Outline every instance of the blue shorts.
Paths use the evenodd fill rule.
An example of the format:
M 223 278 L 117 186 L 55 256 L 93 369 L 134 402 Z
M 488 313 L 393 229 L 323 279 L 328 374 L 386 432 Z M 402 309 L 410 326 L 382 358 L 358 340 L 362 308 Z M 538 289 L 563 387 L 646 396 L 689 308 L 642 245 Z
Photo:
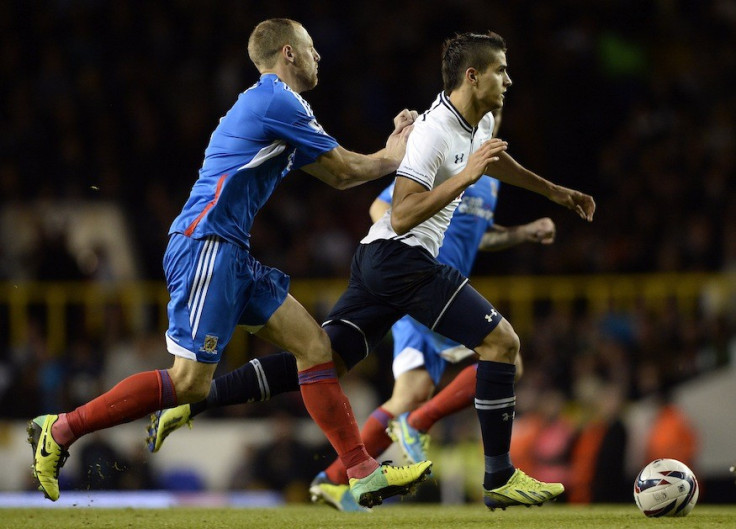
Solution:
M 194 239 L 181 234 L 172 234 L 164 258 L 164 268 L 170 299 L 167 309 L 169 321 L 169 327 L 166 333 L 167 349 L 172 354 L 205 363 L 218 363 L 236 325 L 244 325 L 251 332 L 257 332 L 268 320 L 285 299 L 289 288 L 289 276 L 278 270 L 263 265 L 253 258 L 248 250 L 216 236 Z
M 396 321 L 407 314 L 430 329 L 471 349 L 478 345 L 495 328 L 502 318 L 490 303 L 468 284 L 468 280 L 454 268 L 440 263 L 423 248 L 409 246 L 399 241 L 391 240 L 378 240 L 358 247 L 353 258 L 349 285 L 334 307 L 323 325 L 331 340 L 333 349 L 343 358 L 347 367 L 352 367 L 368 354 L 388 332 Z
M 391 329 L 393 344 L 393 357 L 392 371 L 395 379 L 410 370 L 421 367 L 427 371 L 435 385 L 438 386 L 448 363 L 456 363 L 474 355 L 474 352 L 454 341 L 437 334 L 408 316 L 404 316 L 393 325 Z

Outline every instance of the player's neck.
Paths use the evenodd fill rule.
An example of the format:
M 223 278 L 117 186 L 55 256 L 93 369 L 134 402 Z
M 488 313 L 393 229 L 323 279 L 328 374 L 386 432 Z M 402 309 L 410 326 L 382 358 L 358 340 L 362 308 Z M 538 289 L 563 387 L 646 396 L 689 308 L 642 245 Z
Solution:
M 477 126 L 480 121 L 487 111 L 484 112 L 478 105 L 476 100 L 472 96 L 471 92 L 464 87 L 460 87 L 462 88 L 455 90 L 449 94 L 449 100 L 456 109 L 469 124 L 474 127 Z

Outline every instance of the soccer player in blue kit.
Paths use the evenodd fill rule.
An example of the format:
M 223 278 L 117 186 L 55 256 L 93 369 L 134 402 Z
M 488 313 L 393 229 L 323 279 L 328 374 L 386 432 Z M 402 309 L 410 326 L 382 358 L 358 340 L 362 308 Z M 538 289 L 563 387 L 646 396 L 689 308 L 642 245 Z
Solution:
M 560 483 L 540 483 L 512 465 L 509 449 L 515 406 L 514 381 L 520 342 L 509 322 L 469 284 L 467 278 L 455 268 L 436 260 L 446 229 L 464 191 L 486 174 L 492 174 L 501 181 L 536 192 L 592 221 L 596 203 L 591 196 L 551 183 L 520 165 L 506 153 L 506 143 L 491 136 L 494 126 L 493 111 L 503 107 L 503 94 L 511 84 L 506 65 L 505 41 L 491 31 L 485 35 L 466 33 L 445 41 L 442 58 L 443 90 L 429 109 L 416 121 L 395 181 L 391 207 L 372 227 L 354 254 L 349 285 L 323 325 L 330 338 L 334 351 L 349 365 L 354 365 L 369 353 L 397 320 L 407 314 L 432 330 L 474 351 L 479 357 L 476 379 L 475 405 L 481 428 L 485 458 L 484 501 L 490 509 L 519 505 L 538 505 L 557 497 L 565 490 Z M 223 386 L 216 379 L 207 401 L 223 404 L 261 399 L 277 392 L 262 363 L 270 357 L 251 361 L 250 368 L 221 377 Z M 167 434 L 188 416 L 171 412 L 168 420 L 151 422 L 151 450 L 156 451 Z M 238 381 L 250 396 L 237 395 Z M 218 396 L 224 388 L 226 398 Z
M 213 132 L 198 177 L 179 216 L 173 222 L 163 264 L 169 291 L 167 349 L 174 357 L 173 368 L 139 373 L 124 380 L 104 394 L 70 412 L 38 416 L 28 424 L 29 441 L 34 452 L 33 474 L 45 496 L 55 502 L 59 496 L 58 476 L 71 444 L 83 435 L 145 416 L 154 411 L 204 399 L 209 393 L 213 373 L 236 325 L 243 325 L 254 334 L 295 355 L 301 392 L 307 410 L 323 431 L 349 470 L 352 493 L 366 503 L 380 503 L 384 497 L 405 493 L 431 471 L 431 461 L 399 468 L 380 464 L 365 451 L 349 402 L 338 383 L 338 370 L 352 367 L 359 358 L 333 359 L 328 335 L 289 293 L 289 276 L 258 262 L 249 251 L 249 234 L 254 218 L 278 184 L 292 169 L 298 168 L 341 190 L 394 172 L 401 161 L 415 113 L 404 110 L 394 119 L 395 129 L 382 150 L 368 156 L 345 150 L 321 128 L 307 102 L 299 94 L 317 85 L 317 66 L 320 58 L 305 27 L 290 19 L 271 19 L 258 24 L 249 37 L 247 53 L 261 74 L 259 81 L 241 95 Z

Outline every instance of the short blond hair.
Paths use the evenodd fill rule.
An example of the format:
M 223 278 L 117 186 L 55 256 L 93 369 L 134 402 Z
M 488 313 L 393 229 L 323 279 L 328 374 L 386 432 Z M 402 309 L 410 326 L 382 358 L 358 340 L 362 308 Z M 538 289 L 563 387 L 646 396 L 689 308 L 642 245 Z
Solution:
M 283 18 L 274 18 L 260 22 L 254 29 L 249 37 L 248 46 L 248 54 L 251 60 L 259 70 L 266 68 L 272 68 L 275 64 L 277 56 L 285 44 L 294 44 L 296 39 L 296 28 L 302 24 L 291 19 Z

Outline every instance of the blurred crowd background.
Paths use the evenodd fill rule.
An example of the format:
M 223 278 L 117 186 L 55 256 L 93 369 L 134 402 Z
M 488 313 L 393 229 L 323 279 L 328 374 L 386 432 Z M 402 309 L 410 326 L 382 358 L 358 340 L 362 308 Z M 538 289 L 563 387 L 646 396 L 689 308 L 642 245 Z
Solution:
M 320 2 L 225 0 L 217 1 L 6 1 L 0 6 L 0 282 L 163 280 L 161 263 L 169 225 L 185 201 L 197 174 L 210 133 L 240 93 L 258 78 L 245 50 L 249 31 L 262 19 L 282 15 L 304 23 L 321 55 L 319 87 L 305 94 L 323 127 L 349 149 L 371 153 L 382 146 L 392 127 L 391 118 L 403 107 L 424 111 L 441 88 L 440 55 L 442 41 L 456 32 L 494 30 L 506 38 L 512 86 L 507 94 L 500 136 L 509 141 L 509 152 L 521 163 L 555 182 L 593 194 L 599 207 L 593 225 L 528 192 L 502 186 L 496 218 L 500 225 L 513 225 L 550 215 L 559 227 L 557 241 L 549 248 L 531 245 L 478 257 L 475 276 L 702 272 L 736 272 L 736 88 L 728 72 L 736 71 L 736 0 L 692 0 L 420 1 Z M 527 432 L 558 477 L 585 463 L 582 439 L 600 440 L 593 418 L 618 416 L 625 403 L 656 394 L 663 404 L 677 383 L 736 363 L 736 304 L 732 298 L 714 308 L 705 303 L 694 312 L 635 310 L 598 315 L 539 307 L 532 331 L 521 337 L 528 372 L 519 389 L 533 413 L 567 419 L 544 437 L 521 403 L 518 431 Z M 9 344 L 7 327 L 0 355 L 0 418 L 27 418 L 42 412 L 66 410 L 89 399 L 130 372 L 169 365 L 162 337 L 156 325 L 130 330 L 112 307 L 105 316 L 106 332 L 91 336 L 75 329 L 64 352 L 46 352 L 43 318 L 32 319 L 24 344 Z M 256 220 L 252 234 L 253 254 L 264 263 L 282 269 L 296 278 L 346 278 L 353 249 L 370 225 L 367 208 L 389 178 L 339 193 L 298 170 L 287 178 Z M 391 393 L 390 338 L 356 375 L 369 401 L 377 404 Z M 114 227 L 103 244 L 77 245 L 74 213 L 104 210 L 97 223 Z M 266 416 L 288 408 L 297 418 L 306 416 L 297 397 L 218 413 L 227 416 Z M 249 355 L 268 354 L 268 346 L 251 341 Z M 620 405 L 611 410 L 596 409 L 601 401 Z

